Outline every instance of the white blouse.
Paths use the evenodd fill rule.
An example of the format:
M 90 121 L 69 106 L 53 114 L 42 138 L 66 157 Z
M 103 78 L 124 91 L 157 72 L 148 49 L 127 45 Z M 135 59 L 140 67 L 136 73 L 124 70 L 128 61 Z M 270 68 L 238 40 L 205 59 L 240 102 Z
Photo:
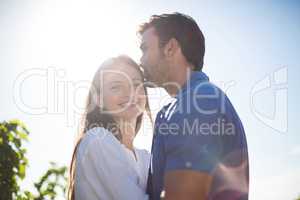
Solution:
M 78 200 L 147 200 L 146 189 L 148 171 L 150 160 L 150 155 L 146 150 L 134 149 L 136 156 L 136 158 L 131 150 L 128 149 L 115 138 L 111 132 L 104 128 L 99 127 L 88 130 L 77 149 L 76 158 L 77 159 L 75 173 L 75 199 Z

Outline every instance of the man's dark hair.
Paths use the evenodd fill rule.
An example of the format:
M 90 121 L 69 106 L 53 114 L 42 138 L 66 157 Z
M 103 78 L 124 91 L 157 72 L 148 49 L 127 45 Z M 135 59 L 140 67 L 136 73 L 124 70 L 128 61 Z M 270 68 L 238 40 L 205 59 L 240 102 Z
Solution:
M 157 15 L 152 15 L 149 21 L 141 25 L 138 32 L 141 36 L 148 28 L 154 27 L 159 38 L 160 47 L 163 47 L 170 39 L 175 38 L 178 42 L 182 50 L 182 52 L 188 62 L 194 65 L 194 70 L 198 70 L 198 71 L 202 70 L 205 51 L 205 39 L 202 32 L 198 26 L 194 19 L 189 16 L 175 12 L 177 13 Z

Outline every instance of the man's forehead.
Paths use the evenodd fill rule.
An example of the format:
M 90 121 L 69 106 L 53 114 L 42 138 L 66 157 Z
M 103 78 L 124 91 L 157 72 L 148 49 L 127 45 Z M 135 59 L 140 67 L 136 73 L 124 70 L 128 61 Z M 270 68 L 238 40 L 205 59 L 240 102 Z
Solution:
M 142 44 L 148 41 L 152 41 L 158 38 L 157 37 L 156 31 L 154 27 L 151 27 L 147 29 L 142 35 Z

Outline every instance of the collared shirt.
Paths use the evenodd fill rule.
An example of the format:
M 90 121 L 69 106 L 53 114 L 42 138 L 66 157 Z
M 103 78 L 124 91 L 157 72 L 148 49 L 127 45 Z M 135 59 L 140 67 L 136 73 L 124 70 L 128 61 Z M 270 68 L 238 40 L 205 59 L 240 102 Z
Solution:
M 146 190 L 148 171 L 150 159 L 150 154 L 145 150 L 138 149 L 134 148 L 136 158 L 131 150 L 128 149 L 116 139 L 110 131 L 102 127 L 96 127 L 87 131 L 87 132 L 79 144 L 76 155 L 75 192 L 75 200 L 148 200 Z
M 206 74 L 200 71 L 194 71 L 186 82 L 181 88 L 171 103 L 163 107 L 156 117 L 153 141 L 152 146 L 152 155 L 147 190 L 152 200 L 157 200 L 164 195 L 164 184 L 163 180 L 166 173 L 173 170 L 191 170 L 209 174 L 214 178 L 208 195 L 206 200 L 229 199 L 248 199 L 249 175 L 248 158 L 248 154 L 246 138 L 242 123 L 231 102 L 223 91 L 210 82 Z

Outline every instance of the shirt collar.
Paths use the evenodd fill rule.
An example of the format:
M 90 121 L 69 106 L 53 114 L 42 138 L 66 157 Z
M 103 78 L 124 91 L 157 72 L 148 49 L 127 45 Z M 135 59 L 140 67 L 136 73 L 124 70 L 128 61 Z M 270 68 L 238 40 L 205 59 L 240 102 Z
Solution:
M 200 71 L 192 71 L 190 77 L 188 79 L 181 88 L 180 88 L 175 97 L 176 99 L 189 89 L 195 85 L 196 83 L 205 81 L 209 81 L 209 78 L 204 72 Z

